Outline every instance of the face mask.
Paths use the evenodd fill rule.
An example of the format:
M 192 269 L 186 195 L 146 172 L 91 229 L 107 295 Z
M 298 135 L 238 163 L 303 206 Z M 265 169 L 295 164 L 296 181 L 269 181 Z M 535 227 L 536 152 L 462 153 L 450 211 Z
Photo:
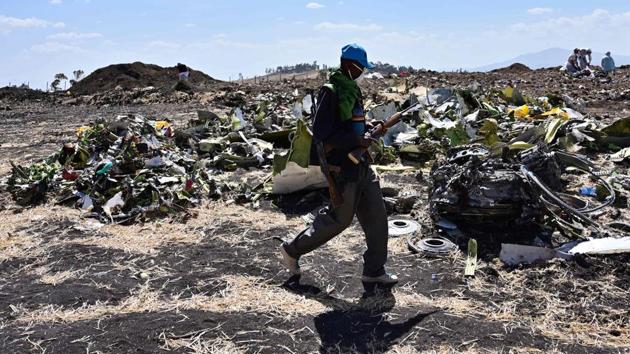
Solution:
M 354 63 L 352 63 L 357 69 L 361 70 L 361 75 L 360 73 L 359 77 L 358 77 L 353 80 L 357 82 L 357 83 L 362 81 L 364 80 L 366 71 L 365 68 L 363 68 L 359 66 Z M 350 77 L 352 77 L 352 76 L 349 70 Z
M 359 77 L 354 80 L 355 82 L 360 83 L 364 81 L 365 80 L 366 72 L 367 71 L 363 71 Z

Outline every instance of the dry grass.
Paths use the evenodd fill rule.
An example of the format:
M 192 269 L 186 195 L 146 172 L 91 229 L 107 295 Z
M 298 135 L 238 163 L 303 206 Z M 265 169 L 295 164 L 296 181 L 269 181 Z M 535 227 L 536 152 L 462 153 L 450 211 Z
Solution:
M 21 308 L 16 314 L 20 322 L 25 323 L 48 322 L 73 322 L 77 321 L 95 319 L 110 315 L 146 312 L 161 312 L 181 310 L 196 310 L 216 312 L 261 312 L 289 319 L 305 315 L 316 315 L 325 311 L 326 307 L 319 302 L 284 290 L 275 285 L 269 284 L 263 278 L 243 276 L 225 276 L 219 280 L 227 282 L 227 287 L 219 293 L 212 296 L 194 294 L 191 298 L 181 299 L 177 296 L 166 298 L 161 297 L 159 292 L 151 290 L 145 285 L 119 304 L 115 305 L 100 302 L 93 305 L 84 305 L 78 308 L 66 308 L 50 305 L 31 311 Z
M 32 311 L 18 307 L 14 311 L 15 315 L 18 316 L 18 321 L 23 323 L 58 322 L 71 322 L 101 318 L 108 315 L 117 314 L 124 314 L 154 310 L 155 311 L 168 310 L 168 304 L 160 300 L 159 293 L 151 290 L 146 286 L 139 288 L 132 296 L 127 298 L 118 305 L 110 305 L 106 303 L 97 301 L 94 305 L 89 305 L 84 303 L 81 307 L 69 309 L 64 308 L 60 306 L 48 305 Z
M 0 160 L 0 176 L 4 176 L 10 174 L 12 168 L 10 164 L 10 163 Z
M 48 284 L 55 286 L 60 284 L 69 279 L 81 279 L 84 275 L 84 271 L 80 270 L 72 270 L 70 271 L 64 271 L 52 273 L 43 274 L 39 280 L 39 281 L 43 283 Z
M 36 256 L 41 249 L 37 248 L 40 242 L 40 241 L 31 235 L 6 233 L 4 236 L 0 236 L 0 262 L 30 254 Z
M 594 347 L 626 348 L 630 338 L 627 305 L 617 308 L 607 305 L 606 299 L 629 299 L 630 291 L 613 285 L 617 279 L 613 273 L 598 279 L 586 280 L 565 267 L 553 263 L 546 266 L 507 271 L 498 264 L 488 265 L 498 272 L 498 278 L 487 276 L 482 270 L 464 286 L 448 292 L 437 292 L 426 295 L 417 292 L 411 284 L 403 284 L 393 290 L 397 308 L 440 309 L 452 316 L 502 324 L 506 332 L 516 328 L 531 328 L 532 333 L 555 343 L 577 344 Z M 21 270 L 37 275 L 42 283 L 57 285 L 67 280 L 84 277 L 86 272 L 76 269 L 50 272 L 49 247 L 61 244 L 82 244 L 113 248 L 140 254 L 153 254 L 170 244 L 197 244 L 202 241 L 219 241 L 233 247 L 252 247 L 274 236 L 276 230 L 300 230 L 305 224 L 300 218 L 288 218 L 280 212 L 254 210 L 241 206 L 213 202 L 195 209 L 199 215 L 184 224 L 155 221 L 141 225 L 126 226 L 112 225 L 101 226 L 80 218 L 80 212 L 71 209 L 46 206 L 29 209 L 17 214 L 6 210 L 0 212 L 4 222 L 0 224 L 0 261 L 18 257 L 33 257 L 39 260 Z M 200 294 L 187 298 L 167 296 L 145 285 L 138 288 L 128 297 L 116 304 L 101 302 L 76 308 L 68 308 L 51 305 L 32 310 L 15 303 L 11 308 L 19 323 L 28 326 L 35 323 L 71 322 L 98 319 L 120 314 L 193 310 L 223 313 L 232 312 L 263 313 L 289 320 L 304 316 L 315 316 L 331 310 L 371 309 L 383 306 L 377 301 L 356 304 L 350 299 L 330 300 L 309 298 L 289 292 L 261 277 L 231 275 L 215 279 L 226 284 L 225 290 L 211 296 Z M 224 337 L 208 339 L 209 334 L 197 333 L 187 338 L 176 338 L 166 332 L 161 339 L 165 350 L 185 349 L 196 353 L 215 352 L 240 352 L 249 348 Z M 325 248 L 341 261 L 356 262 L 361 256 L 357 249 L 364 247 L 364 236 L 360 226 L 356 225 L 329 242 Z M 85 237 L 46 242 L 30 229 L 35 226 L 41 227 L 75 219 L 73 228 L 85 231 Z M 130 263 L 112 264 L 113 270 L 129 270 L 134 274 L 144 273 L 153 281 L 170 275 L 170 270 L 156 267 L 141 269 Z M 452 342 L 436 348 L 432 352 L 461 352 L 482 353 L 502 351 L 482 348 L 477 342 L 473 341 L 454 346 Z M 389 240 L 390 254 L 396 257 L 409 256 L 405 236 Z M 408 344 L 419 334 L 415 331 L 388 352 L 395 353 L 416 353 L 416 349 Z M 445 262 L 454 269 L 463 269 L 465 255 L 455 252 L 447 257 Z M 535 348 L 504 348 L 513 353 L 538 352 Z M 264 266 L 273 260 L 255 256 L 249 261 Z M 431 263 L 445 260 L 421 259 L 422 266 L 433 267 Z M 581 297 L 566 299 L 567 289 L 578 292 Z M 608 335 L 612 331 L 618 332 L 618 336 Z
M 305 315 L 316 315 L 326 310 L 326 307 L 316 300 L 308 299 L 303 296 L 288 292 L 276 285 L 269 284 L 265 279 L 257 277 L 241 276 L 225 276 L 220 279 L 227 282 L 227 287 L 218 294 L 211 297 L 201 296 L 195 296 L 180 303 L 183 309 L 195 309 L 216 312 L 246 312 L 250 311 L 267 313 L 272 315 L 279 316 L 289 319 Z
M 494 309 L 486 309 L 481 313 L 488 319 L 522 327 L 528 327 L 553 339 L 565 342 L 573 342 L 589 346 L 607 346 L 623 348 L 630 342 L 630 330 L 628 326 L 628 308 L 613 308 L 605 304 L 605 298 L 630 298 L 630 291 L 614 286 L 615 276 L 610 275 L 596 281 L 583 280 L 565 269 L 560 269 L 556 263 L 545 267 L 524 269 L 500 273 L 500 284 L 491 286 L 481 278 L 469 282 L 470 289 L 488 298 Z M 546 282 L 549 288 L 574 291 L 582 289 L 580 301 L 566 301 L 560 291 L 550 291 L 537 286 L 532 286 L 530 279 L 541 279 L 541 287 Z M 491 301 L 499 294 L 507 300 Z M 618 331 L 620 336 L 609 336 L 610 331 Z M 531 303 L 531 299 L 535 299 L 535 303 Z
M 360 225 L 356 224 L 335 237 L 327 243 L 321 248 L 331 252 L 334 256 L 337 261 L 355 262 L 362 260 L 362 255 L 361 251 L 357 251 L 357 249 L 365 248 L 365 237 Z
M 39 206 L 34 208 L 24 210 L 20 213 L 16 213 L 10 210 L 6 210 L 0 211 L 0 245 L 0 262 L 14 258 L 21 257 L 31 257 L 36 258 L 45 252 L 47 245 L 43 245 L 43 240 L 27 230 L 21 230 L 26 227 L 37 225 L 44 228 L 48 224 L 54 224 L 69 219 L 79 219 L 79 212 L 73 209 L 47 206 Z
M 151 254 L 156 252 L 162 246 L 169 243 L 186 243 L 195 244 L 201 241 L 203 237 L 202 231 L 188 228 L 185 224 L 174 224 L 157 222 L 153 222 L 148 224 L 142 225 L 120 226 L 122 225 L 106 225 L 100 229 L 108 235 L 106 236 L 89 236 L 76 241 L 77 244 L 92 245 L 109 248 L 118 249 L 128 252 L 144 254 Z
M 203 227 L 214 224 L 218 221 L 236 221 L 234 222 L 249 224 L 252 228 L 260 231 L 275 228 L 301 228 L 305 223 L 299 218 L 288 218 L 280 212 L 273 212 L 248 208 L 244 206 L 233 204 L 228 204 L 221 202 L 210 202 L 194 210 L 199 213 L 196 217 L 188 221 L 186 224 L 192 227 Z
M 63 221 L 72 220 L 75 229 L 85 232 L 85 237 L 60 242 L 119 249 L 129 253 L 152 254 L 165 245 L 177 243 L 186 244 L 197 244 L 208 234 L 211 238 L 234 245 L 245 242 L 247 233 L 254 231 L 260 233 L 276 228 L 303 228 L 303 221 L 298 218 L 288 219 L 280 213 L 272 213 L 261 211 L 254 211 L 241 206 L 213 202 L 192 210 L 199 215 L 186 223 L 169 223 L 157 220 L 148 223 L 125 226 L 112 224 L 104 225 L 94 221 L 81 219 L 80 211 L 64 207 L 41 206 L 15 213 L 9 210 L 0 211 L 0 218 L 6 221 L 0 224 L 0 261 L 18 257 L 38 256 L 49 246 L 31 232 L 15 231 L 21 228 L 27 228 L 37 224 L 54 224 Z M 238 229 L 225 223 L 239 223 Z
M 208 339 L 202 337 L 208 332 L 204 331 L 191 334 L 189 338 L 171 338 L 167 333 L 162 333 L 158 338 L 164 343 L 161 347 L 165 350 L 175 350 L 188 349 L 190 353 L 199 354 L 215 353 L 218 354 L 232 354 L 245 353 L 246 351 L 225 338 Z
M 478 301 L 461 297 L 449 296 L 427 296 L 411 291 L 403 286 L 402 288 L 395 289 L 393 293 L 396 299 L 396 303 L 398 307 L 406 308 L 439 309 L 448 312 L 453 315 L 463 317 L 470 317 L 477 318 L 484 317 L 487 313 L 487 307 L 482 303 Z

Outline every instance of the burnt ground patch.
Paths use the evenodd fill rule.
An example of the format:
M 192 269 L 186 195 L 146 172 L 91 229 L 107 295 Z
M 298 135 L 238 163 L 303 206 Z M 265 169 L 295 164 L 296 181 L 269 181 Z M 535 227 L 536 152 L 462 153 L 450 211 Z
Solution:
M 5 336 L 0 341 L 0 352 L 29 353 L 34 351 L 52 353 L 81 353 L 97 351 L 112 353 L 120 352 L 157 353 L 169 352 L 184 353 L 192 352 L 193 346 L 211 351 L 213 345 L 229 342 L 239 349 L 249 352 L 276 353 L 288 350 L 298 353 L 318 351 L 322 353 L 366 353 L 383 352 L 398 344 L 410 346 L 419 351 L 433 349 L 445 344 L 452 346 L 461 351 L 482 347 L 486 349 L 505 350 L 516 347 L 577 353 L 596 353 L 617 352 L 606 348 L 591 348 L 578 345 L 554 343 L 540 334 L 532 334 L 528 328 L 505 328 L 502 323 L 460 317 L 429 309 L 423 310 L 404 308 L 390 312 L 391 308 L 386 306 L 378 310 L 362 308 L 360 304 L 340 304 L 345 301 L 325 296 L 319 300 L 334 309 L 316 316 L 306 316 L 290 319 L 253 312 L 231 312 L 181 311 L 136 313 L 112 315 L 96 320 L 87 320 L 68 323 L 39 324 L 25 328 L 13 325 L 4 329 Z M 336 306 L 355 306 L 349 310 L 339 310 Z
M 48 352 L 85 352 L 85 348 L 107 352 L 160 352 L 169 346 L 176 352 L 191 352 L 183 347 L 173 348 L 172 340 L 215 342 L 223 338 L 249 352 L 282 352 L 281 344 L 295 352 L 382 352 L 399 344 L 422 350 L 444 347 L 464 351 L 481 348 L 498 351 L 514 348 L 531 348 L 543 351 L 582 352 L 618 352 L 613 348 L 571 344 L 529 326 L 527 321 L 496 321 L 478 313 L 468 315 L 465 310 L 433 312 L 441 306 L 418 308 L 394 304 L 380 312 L 349 300 L 361 298 L 364 290 L 359 280 L 362 264 L 361 255 L 366 246 L 356 233 L 337 236 L 356 238 L 343 246 L 345 252 L 356 255 L 355 260 L 341 260 L 333 247 L 323 247 L 304 259 L 306 271 L 301 281 L 303 288 L 294 289 L 310 299 L 317 299 L 329 309 L 322 313 L 291 319 L 272 313 L 241 312 L 222 313 L 174 310 L 160 313 L 109 314 L 99 319 L 65 323 L 35 323 L 33 328 L 25 328 L 11 317 L 10 304 L 21 304 L 28 308 L 51 304 L 73 307 L 105 300 L 114 305 L 129 296 L 131 291 L 146 282 L 164 296 L 178 295 L 184 299 L 194 294 L 212 295 L 226 287 L 221 276 L 232 275 L 259 277 L 280 287 L 287 277 L 279 261 L 277 236 L 293 234 L 296 230 L 282 227 L 266 229 L 244 222 L 229 221 L 203 231 L 205 237 L 196 244 L 165 244 L 154 255 L 139 255 L 114 249 L 68 243 L 46 247 L 45 257 L 16 259 L 1 263 L 0 274 L 9 286 L 0 290 L 6 337 L 0 351 L 13 352 L 42 351 L 30 343 L 37 343 Z M 388 267 L 399 275 L 405 295 L 420 294 L 426 297 L 469 299 L 485 303 L 490 300 L 501 305 L 519 296 L 515 312 L 529 318 L 538 316 L 540 298 L 527 294 L 516 294 L 500 289 L 515 280 L 499 278 L 514 273 L 492 264 L 479 268 L 478 276 L 493 294 L 469 289 L 462 276 L 463 262 L 461 258 L 429 258 L 398 252 L 390 255 Z M 570 270 L 567 277 L 587 281 L 596 281 L 609 273 L 616 276 L 616 286 L 624 286 L 628 268 L 617 265 L 629 259 L 621 257 L 587 259 L 580 262 L 564 262 L 552 265 L 547 273 L 540 273 L 536 267 L 530 267 L 522 285 L 565 297 L 565 301 L 579 305 L 580 297 L 601 290 L 593 286 L 578 287 L 575 295 L 570 294 L 570 284 L 558 289 L 548 281 Z M 85 270 L 80 276 L 69 278 L 55 285 L 45 284 L 21 271 L 25 266 L 36 267 L 46 266 L 48 273 Z M 613 305 L 619 308 L 628 308 L 619 296 L 602 294 L 590 310 L 597 310 L 599 305 Z M 577 317 L 570 320 L 588 323 L 588 317 Z M 439 282 L 431 282 L 431 274 L 438 274 Z M 606 321 L 615 321 L 616 313 L 610 313 Z M 599 307 L 604 317 L 608 308 Z M 572 313 L 578 313 L 581 309 L 573 306 Z M 221 323 L 220 332 L 212 329 Z M 140 277 L 145 271 L 149 277 Z
M 583 257 L 573 261 L 555 260 L 547 264 L 525 267 L 512 268 L 489 265 L 481 267 L 477 272 L 477 278 L 484 282 L 486 289 L 475 289 L 463 288 L 462 296 L 486 303 L 491 299 L 496 310 L 501 311 L 508 305 L 513 315 L 522 318 L 540 318 L 553 323 L 556 330 L 569 332 L 577 326 L 591 329 L 588 336 L 604 342 L 617 339 L 625 334 L 630 326 L 630 309 L 627 303 L 627 295 L 630 288 L 630 274 L 628 266 L 628 255 L 615 255 L 604 257 Z
M 107 236 L 107 233 L 102 232 L 95 230 L 83 230 L 77 222 L 66 217 L 58 220 L 52 219 L 45 219 L 36 223 L 30 223 L 24 226 L 18 227 L 15 230 L 16 233 L 24 233 L 38 238 L 47 242 L 75 240 L 92 236 Z
M 160 312 L 136 313 L 115 315 L 97 320 L 80 321 L 71 323 L 47 325 L 37 325 L 24 332 L 19 328 L 10 328 L 6 331 L 9 335 L 0 342 L 0 351 L 15 353 L 31 353 L 34 348 L 32 343 L 40 343 L 41 348 L 45 348 L 47 353 L 85 353 L 87 348 L 91 351 L 100 351 L 108 353 L 163 353 L 167 352 L 188 353 L 191 349 L 179 346 L 172 341 L 191 342 L 205 342 L 209 348 L 216 340 L 229 341 L 237 347 L 250 348 L 249 352 L 259 349 L 268 353 L 277 353 L 283 351 L 282 345 L 296 352 L 312 351 L 317 349 L 317 340 L 308 329 L 310 319 L 302 318 L 287 320 L 262 313 L 239 313 L 230 312 L 222 313 L 199 311 Z M 298 333 L 295 329 L 304 329 Z
M 294 236 L 295 230 L 290 228 L 276 227 L 265 230 L 258 230 L 247 224 L 225 223 L 220 228 L 206 229 L 204 238 L 198 244 L 171 244 L 163 246 L 156 255 L 141 260 L 138 265 L 147 268 L 151 265 L 163 269 L 166 274 L 155 280 L 151 280 L 150 285 L 166 295 L 178 295 L 181 299 L 197 294 L 211 295 L 225 288 L 226 283 L 218 278 L 229 275 L 260 277 L 276 285 L 281 285 L 289 278 L 280 260 L 278 237 L 286 239 Z M 340 295 L 348 297 L 360 297 L 363 291 L 360 280 L 362 263 L 348 260 L 341 260 L 338 255 L 325 247 L 304 258 L 301 263 L 307 269 L 303 279 L 326 284 Z M 430 280 L 432 270 L 402 264 L 410 258 L 402 258 L 392 262 L 391 269 L 405 268 L 405 278 L 414 280 L 423 279 Z M 366 247 L 362 244 L 355 246 L 347 246 L 352 254 L 360 258 Z M 340 239 L 349 235 L 338 235 Z M 444 269 L 450 267 L 445 262 Z
M 437 307 L 415 308 L 396 306 L 396 297 L 386 290 L 379 290 L 375 296 L 363 295 L 356 304 L 327 294 L 318 285 L 308 281 L 287 282 L 284 287 L 289 291 L 301 294 L 310 299 L 317 300 L 331 309 L 312 318 L 313 326 L 319 337 L 321 353 L 374 353 L 385 352 L 397 344 L 408 345 L 419 351 L 428 350 L 445 346 L 462 351 L 479 347 L 489 350 L 503 351 L 509 348 L 531 348 L 543 351 L 557 350 L 574 353 L 617 352 L 612 348 L 592 347 L 556 342 L 525 326 L 506 326 L 505 323 L 479 318 L 465 317 L 444 311 Z
M 164 295 L 177 295 L 182 298 L 186 298 L 196 294 L 203 294 L 210 295 L 225 288 L 225 282 L 218 278 L 228 275 L 240 275 L 278 279 L 278 285 L 282 280 L 283 268 L 279 262 L 278 243 L 273 237 L 291 232 L 289 228 L 274 228 L 262 231 L 254 229 L 248 224 L 225 223 L 219 228 L 204 230 L 205 237 L 199 242 L 193 245 L 187 244 L 169 244 L 161 247 L 156 255 L 143 259 L 141 263 L 144 267 L 154 266 L 163 269 L 166 273 L 159 278 L 150 282 L 152 287 L 159 288 Z
M 11 318 L 10 305 L 19 306 L 30 309 L 47 305 L 56 305 L 68 307 L 80 306 L 84 304 L 93 304 L 98 301 L 116 303 L 130 294 L 131 290 L 144 282 L 129 269 L 125 269 L 124 264 L 132 260 L 136 256 L 115 249 L 69 243 L 51 247 L 47 253 L 36 258 L 14 259 L 0 264 L 0 317 Z M 34 274 L 32 267 L 24 271 L 25 265 L 32 265 L 45 268 L 43 274 Z M 71 272 L 66 276 L 62 276 L 57 284 L 54 278 L 62 272 Z M 47 283 L 42 280 L 44 276 L 50 276 L 52 280 Z

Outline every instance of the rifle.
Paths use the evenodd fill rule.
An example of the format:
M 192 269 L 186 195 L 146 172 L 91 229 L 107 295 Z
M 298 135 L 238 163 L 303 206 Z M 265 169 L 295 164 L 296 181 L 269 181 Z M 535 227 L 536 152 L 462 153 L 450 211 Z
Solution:
M 334 209 L 342 205 L 344 202 L 342 195 L 338 191 L 335 181 L 331 174 L 331 168 L 328 164 L 326 156 L 326 149 L 322 141 L 318 140 L 315 140 L 315 145 L 317 152 L 318 157 L 320 164 L 320 168 L 325 177 L 327 181 L 331 202 Z M 314 95 L 314 91 L 310 91 L 311 99 L 311 120 L 315 120 L 316 108 L 316 104 Z
M 316 147 L 320 163 L 320 167 L 322 172 L 326 178 L 328 185 L 329 192 L 332 206 L 336 208 L 342 205 L 344 202 L 342 195 L 338 191 L 335 181 L 331 174 L 331 169 L 327 162 L 325 150 L 324 145 L 322 141 L 316 141 L 315 145 Z
M 365 137 L 369 139 L 378 139 L 383 135 L 385 131 L 399 122 L 402 117 L 407 114 L 418 110 L 422 108 L 422 104 L 418 102 L 403 110 L 389 117 L 386 121 L 381 124 L 379 124 L 366 133 Z M 354 164 L 358 164 L 364 160 L 364 156 L 368 149 L 364 147 L 360 147 L 348 153 L 348 157 Z

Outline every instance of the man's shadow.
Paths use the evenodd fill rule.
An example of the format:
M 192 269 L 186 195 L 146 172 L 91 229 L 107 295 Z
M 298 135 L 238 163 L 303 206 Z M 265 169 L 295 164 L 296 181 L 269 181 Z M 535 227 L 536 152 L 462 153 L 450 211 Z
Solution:
M 418 313 L 405 321 L 393 323 L 386 319 L 386 313 L 394 308 L 396 301 L 390 289 L 367 289 L 358 303 L 353 303 L 330 296 L 314 285 L 300 284 L 299 279 L 293 278 L 282 284 L 288 290 L 319 302 L 333 309 L 314 318 L 314 323 L 321 341 L 320 352 L 325 353 L 353 352 L 360 353 L 386 352 L 426 317 L 436 312 Z

